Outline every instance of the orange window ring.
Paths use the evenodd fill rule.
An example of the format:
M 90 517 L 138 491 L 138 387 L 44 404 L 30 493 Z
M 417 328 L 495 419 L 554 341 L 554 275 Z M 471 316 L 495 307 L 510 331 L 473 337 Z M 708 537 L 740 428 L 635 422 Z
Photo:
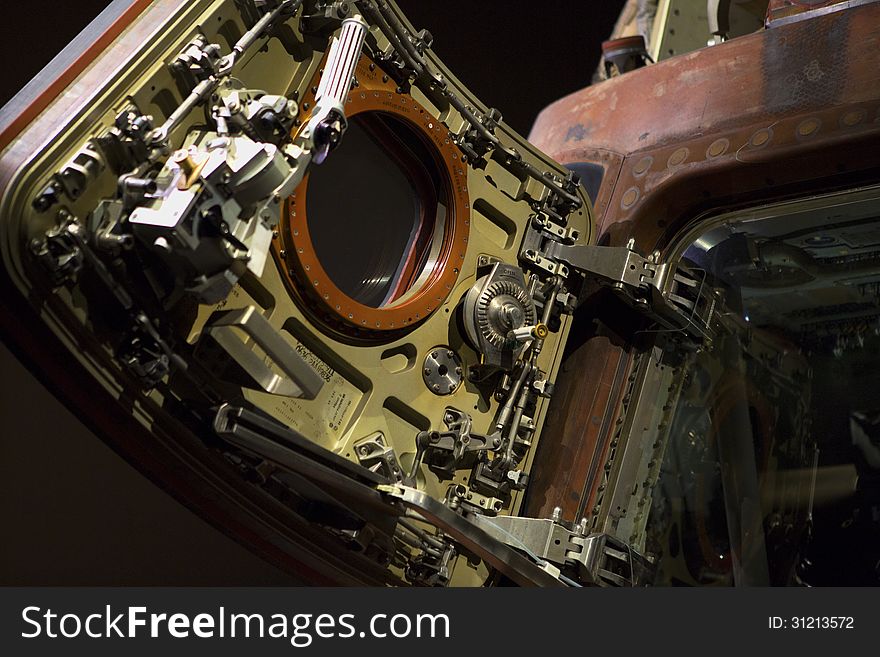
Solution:
M 352 91 L 346 104 L 349 127 L 339 147 L 320 165 L 314 166 L 293 195 L 286 201 L 273 251 L 291 293 L 323 330 L 357 339 L 392 339 L 419 324 L 441 307 L 453 289 L 466 256 L 470 225 L 470 206 L 467 188 L 467 168 L 446 127 L 409 96 L 397 93 L 393 87 L 375 80 L 376 88 L 369 88 L 371 70 L 365 57 L 358 69 L 359 86 Z M 305 110 L 311 98 L 302 99 Z

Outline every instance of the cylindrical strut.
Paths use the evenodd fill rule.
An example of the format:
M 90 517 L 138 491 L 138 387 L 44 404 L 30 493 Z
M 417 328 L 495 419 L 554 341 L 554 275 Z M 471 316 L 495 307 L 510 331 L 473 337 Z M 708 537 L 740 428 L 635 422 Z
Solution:
M 341 108 L 346 100 L 357 63 L 360 57 L 368 26 L 359 14 L 351 18 L 344 20 L 339 35 L 334 38 L 330 47 L 326 65 L 317 90 L 315 99 L 316 105 L 330 105 Z

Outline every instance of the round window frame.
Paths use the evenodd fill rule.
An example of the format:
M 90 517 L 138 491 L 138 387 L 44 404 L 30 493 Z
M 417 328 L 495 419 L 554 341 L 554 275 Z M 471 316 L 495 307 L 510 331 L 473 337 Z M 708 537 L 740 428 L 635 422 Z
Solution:
M 275 240 L 274 252 L 289 288 L 322 318 L 327 318 L 332 327 L 349 334 L 353 330 L 380 334 L 397 333 L 421 323 L 440 308 L 452 292 L 459 277 L 466 254 L 470 230 L 470 205 L 467 187 L 467 167 L 444 125 L 412 97 L 399 93 L 391 88 L 367 88 L 362 84 L 350 93 L 345 106 L 348 119 L 367 112 L 383 113 L 403 123 L 423 140 L 444 183 L 445 189 L 437 190 L 437 196 L 446 206 L 444 233 L 439 255 L 427 280 L 402 300 L 383 307 L 371 307 L 352 299 L 335 284 L 321 264 L 309 233 L 306 203 L 309 175 L 305 176 L 296 191 L 283 204 L 279 234 L 280 240 Z M 360 65 L 358 79 L 362 79 Z M 366 65 L 363 70 L 372 72 Z

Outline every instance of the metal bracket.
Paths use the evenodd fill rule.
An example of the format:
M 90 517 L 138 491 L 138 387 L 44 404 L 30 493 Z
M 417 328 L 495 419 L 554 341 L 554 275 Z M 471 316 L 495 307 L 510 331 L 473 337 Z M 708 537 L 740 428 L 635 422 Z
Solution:
M 47 232 L 43 239 L 34 239 L 31 245 L 31 250 L 50 275 L 55 286 L 60 286 L 69 280 L 74 283 L 85 262 L 85 257 L 80 245 L 80 241 L 73 237 L 83 230 L 77 222 L 66 222 Z
M 550 519 L 529 518 L 508 516 L 492 517 L 474 514 L 470 519 L 492 537 L 513 547 L 521 549 L 537 557 L 561 566 L 565 564 L 568 552 L 576 550 L 577 546 L 572 541 L 573 533 L 558 523 Z
M 651 583 L 653 576 L 653 563 L 643 555 L 635 551 L 627 544 L 607 534 L 592 534 L 587 536 L 575 536 L 570 540 L 581 549 L 570 552 L 567 556 L 577 562 L 582 578 L 600 586 L 645 586 Z
M 186 92 L 191 91 L 198 83 L 218 74 L 221 58 L 221 47 L 217 44 L 209 44 L 203 35 L 198 35 L 181 51 L 170 65 L 171 69 L 181 77 L 181 81 L 186 85 Z
M 279 333 L 275 330 L 264 316 L 252 305 L 245 308 L 215 313 L 206 325 L 199 347 L 205 348 L 204 340 L 208 337 L 221 347 L 246 375 L 245 388 L 255 385 L 267 393 L 291 397 L 314 399 L 323 387 L 324 381 Z M 279 375 L 247 344 L 235 332 L 235 328 L 243 331 L 284 374 Z
M 355 444 L 354 450 L 360 464 L 370 470 L 386 476 L 389 481 L 401 482 L 403 478 L 403 472 L 394 450 L 387 442 L 384 436 L 380 431 L 367 437 Z
M 473 515 L 466 519 L 439 501 L 416 489 L 399 485 L 383 485 L 376 488 L 388 498 L 397 501 L 406 508 L 417 513 L 425 521 L 435 526 L 451 539 L 521 586 L 564 586 L 559 579 L 503 542 L 488 534 L 483 528 L 472 521 Z
M 720 292 L 706 284 L 704 276 L 681 265 L 673 269 L 667 264 L 658 264 L 655 256 L 646 258 L 633 251 L 632 242 L 625 247 L 612 247 L 589 245 L 567 245 L 549 239 L 545 246 L 544 259 L 566 264 L 573 269 L 612 287 L 637 309 L 672 331 L 680 331 L 697 341 L 710 343 L 714 335 L 713 325 Z
M 533 226 L 537 229 L 546 232 L 548 236 L 565 244 L 574 244 L 579 236 L 579 231 L 571 227 L 565 226 L 553 220 L 553 217 L 547 211 L 543 211 L 533 216 L 532 221 Z
M 654 264 L 628 247 L 611 247 L 588 245 L 567 245 L 554 241 L 546 243 L 545 252 L 546 257 L 566 263 L 575 269 L 626 288 L 635 289 L 644 288 L 645 285 L 654 283 L 657 276 L 657 269 Z
M 55 173 L 52 178 L 42 190 L 32 201 L 32 206 L 39 212 L 45 212 L 60 201 L 60 194 L 64 194 L 71 200 L 76 201 L 99 176 L 107 166 L 106 160 L 101 150 L 95 141 L 91 139 L 82 146 L 78 152 Z
M 577 571 L 579 580 L 587 584 L 599 586 L 641 586 L 650 583 L 653 565 L 647 558 L 635 551 L 625 543 L 607 534 L 586 534 L 586 521 L 571 529 L 555 519 L 529 518 L 505 516 L 491 517 L 473 514 L 469 519 L 494 539 L 525 552 L 536 559 L 548 561 L 557 566 L 573 568 Z

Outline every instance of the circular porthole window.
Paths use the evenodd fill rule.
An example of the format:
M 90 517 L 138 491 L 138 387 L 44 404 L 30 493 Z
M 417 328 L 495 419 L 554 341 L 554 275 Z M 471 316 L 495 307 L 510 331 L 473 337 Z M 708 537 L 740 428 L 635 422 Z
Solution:
M 447 212 L 445 195 L 437 195 L 444 185 L 430 154 L 420 138 L 403 122 L 381 113 L 364 113 L 353 117 L 341 145 L 325 163 L 312 171 L 306 191 L 306 221 L 314 250 L 327 275 L 343 293 L 355 301 L 373 308 L 383 308 L 398 302 L 417 286 L 420 275 L 430 270 L 441 249 Z
M 314 166 L 287 204 L 277 256 L 284 258 L 284 271 L 295 297 L 305 302 L 319 321 L 332 330 L 352 334 L 400 332 L 423 321 L 441 306 L 452 290 L 465 257 L 470 222 L 465 167 L 445 128 L 411 98 L 393 92 L 356 89 L 345 106 L 350 123 L 340 145 L 321 165 Z

